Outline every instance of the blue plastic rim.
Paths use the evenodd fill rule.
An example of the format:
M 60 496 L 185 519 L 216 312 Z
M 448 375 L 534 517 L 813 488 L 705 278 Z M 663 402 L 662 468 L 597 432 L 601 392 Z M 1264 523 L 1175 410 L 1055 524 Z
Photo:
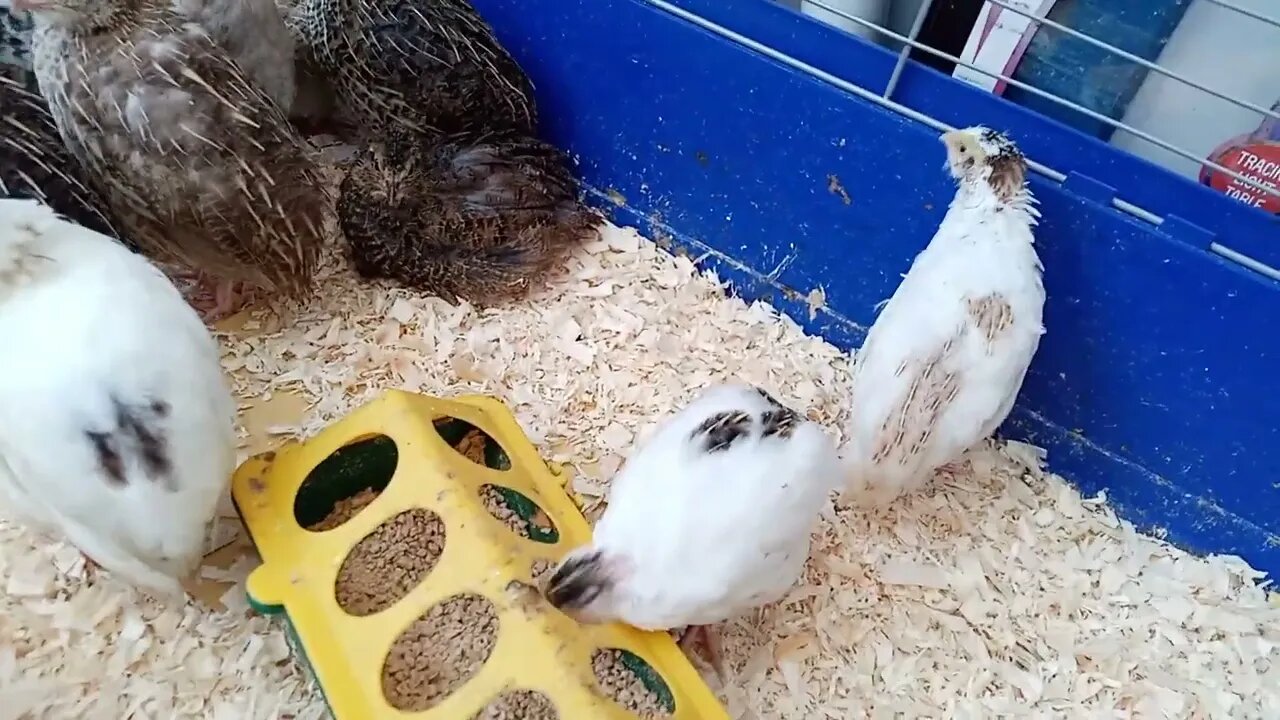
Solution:
M 1122 515 L 1143 529 L 1162 528 L 1173 542 L 1194 551 L 1239 554 L 1260 570 L 1280 571 L 1280 375 L 1280 284 L 1206 251 L 1214 241 L 1280 268 L 1280 222 L 1054 121 L 913 63 L 904 72 L 894 100 L 955 126 L 985 124 L 1005 130 L 1034 158 L 1074 177 L 1064 186 L 1037 176 L 1032 180 L 1043 214 L 1037 241 L 1046 269 L 1048 330 L 1004 434 L 1046 447 L 1052 467 L 1089 495 L 1103 489 Z M 913 258 L 930 240 L 952 195 L 936 132 L 677 13 L 654 0 L 473 0 L 536 84 L 546 136 L 577 156 L 584 181 L 615 220 L 670 240 L 718 271 L 744 298 L 769 300 L 806 328 L 847 350 L 860 344 L 878 302 L 890 296 Z M 860 87 L 882 89 L 896 58 L 887 51 L 767 1 L 674 0 L 680 8 Z M 1167 217 L 1160 228 L 1110 208 L 1114 187 L 1127 200 Z M 801 297 L 821 286 L 829 306 L 811 321 Z

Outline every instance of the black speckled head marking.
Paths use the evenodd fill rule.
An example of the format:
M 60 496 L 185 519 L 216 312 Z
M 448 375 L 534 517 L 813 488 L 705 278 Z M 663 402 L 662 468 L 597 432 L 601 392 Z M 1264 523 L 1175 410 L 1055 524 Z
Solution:
M 764 389 L 757 386 L 754 390 L 774 408 L 762 414 L 763 437 L 779 437 L 785 439 L 790 438 L 801 421 L 799 414 L 784 405 Z
M 778 437 L 784 439 L 790 439 L 800 422 L 799 414 L 787 408 L 780 408 L 766 412 L 761 416 L 763 427 L 762 437 Z
M 997 157 L 1007 155 L 1021 158 L 1022 154 L 1015 144 L 1004 134 L 989 128 L 984 128 L 980 134 L 981 139 L 989 157 Z
M 567 560 L 557 568 L 547 582 L 545 596 L 551 605 L 563 611 L 572 611 L 586 607 L 602 594 L 612 583 L 603 564 L 601 552 L 597 551 Z
M 1002 133 L 986 128 L 981 131 L 980 140 L 987 154 L 986 163 L 991 169 L 989 183 L 999 197 L 1007 200 L 1013 198 L 1025 185 L 1027 165 L 1025 157 L 1014 142 Z
M 129 454 L 138 456 L 147 479 L 163 484 L 170 492 L 178 490 L 162 421 L 171 410 L 167 402 L 157 400 L 142 405 L 130 406 L 113 397 L 114 427 L 109 430 L 86 430 L 85 434 L 93 446 L 100 467 L 109 483 L 118 486 L 128 485 L 128 479 L 125 472 L 125 459 Z
M 777 408 L 782 408 L 784 407 L 776 398 L 763 388 L 758 386 L 753 386 L 754 391 L 771 405 Z
M 124 471 L 124 464 L 113 435 L 109 433 L 86 431 L 86 436 L 93 446 L 100 466 L 109 484 L 120 486 L 126 485 L 127 481 Z
M 690 440 L 701 443 L 703 452 L 712 453 L 726 450 L 739 440 L 750 435 L 754 419 L 749 413 L 742 411 L 726 411 L 709 416 L 690 435 Z

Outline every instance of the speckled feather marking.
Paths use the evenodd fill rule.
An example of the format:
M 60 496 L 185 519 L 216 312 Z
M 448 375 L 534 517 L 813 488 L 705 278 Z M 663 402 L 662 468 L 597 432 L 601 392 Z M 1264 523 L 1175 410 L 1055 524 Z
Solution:
M 333 79 L 348 119 L 374 129 L 392 120 L 412 128 L 447 133 L 471 129 L 516 129 L 532 133 L 537 124 L 530 81 L 495 37 L 491 29 L 466 0 L 303 0 L 295 10 L 289 22 L 314 59 Z
M 754 390 L 763 398 L 773 406 L 772 410 L 765 412 L 762 416 L 763 430 L 762 437 L 777 437 L 788 439 L 792 436 L 795 430 L 801 423 L 802 419 L 798 413 L 780 403 L 775 397 L 759 386 L 754 386 Z
M 762 422 L 762 437 L 776 437 L 788 439 L 792 436 L 800 421 L 798 414 L 789 409 L 783 408 L 775 410 L 768 411 L 761 416 Z
M 764 400 L 776 408 L 785 408 L 775 397 L 762 387 L 756 386 L 752 386 L 752 389 Z
M 1024 189 L 1027 167 L 1025 157 L 1014 143 L 1001 133 L 986 128 L 981 134 L 982 141 L 995 148 L 995 152 L 987 154 L 986 162 L 991 168 L 989 183 L 997 196 L 1006 201 L 1013 200 Z
M 48 205 L 56 212 L 85 227 L 110 236 L 118 236 L 115 224 L 109 216 L 104 199 L 90 188 L 79 164 L 66 148 L 46 104 L 35 87 L 0 73 L 0 197 L 36 199 Z
M 297 293 L 305 289 L 319 254 L 327 194 L 312 151 L 289 124 L 280 109 L 238 69 L 196 24 L 185 22 L 167 7 L 148 7 L 113 29 L 74 38 L 55 28 L 37 28 L 37 71 L 63 138 L 106 194 L 133 241 L 157 259 L 184 263 L 230 280 L 241 280 L 280 291 Z
M 161 401 L 155 401 L 143 406 L 130 406 L 113 397 L 114 426 L 104 429 L 85 429 L 85 435 L 93 447 L 100 467 L 109 485 L 124 486 L 129 483 L 126 470 L 129 457 L 136 457 L 148 479 L 162 485 L 170 492 L 178 491 L 163 421 L 169 414 L 169 405 Z
M 594 233 L 599 218 L 576 201 L 577 185 L 560 150 L 515 130 L 480 133 L 458 133 L 428 143 L 403 127 L 395 126 L 363 152 L 341 184 L 337 209 L 339 222 L 350 248 L 356 269 L 365 277 L 388 277 L 453 301 L 460 297 L 480 306 L 522 298 L 560 264 L 565 255 Z
M 802 421 L 800 416 L 792 410 L 783 406 L 764 390 L 756 387 L 756 391 L 774 407 L 756 416 L 746 411 L 726 411 L 712 415 L 702 422 L 690 435 L 690 440 L 698 444 L 703 452 L 710 453 L 720 452 L 728 449 L 736 443 L 757 433 L 761 439 L 775 437 L 788 440 Z
M 1012 326 L 1014 319 L 1013 309 L 1008 301 L 1001 295 L 997 293 L 993 293 L 977 298 L 966 298 L 965 302 L 968 313 L 975 327 L 981 332 L 987 343 L 987 355 L 993 355 L 997 339 Z
M 942 414 L 956 398 L 960 389 L 960 377 L 954 372 L 944 370 L 941 365 L 965 330 L 961 330 L 944 343 L 934 355 L 922 361 L 906 361 L 895 371 L 898 378 L 909 372 L 915 373 L 906 394 L 895 410 L 885 418 L 876 440 L 872 461 L 877 464 L 886 462 L 893 458 L 900 465 L 906 465 L 915 457 L 924 451 Z
M 607 587 L 610 581 L 603 571 L 601 562 L 602 554 L 597 551 L 576 557 L 570 558 L 557 568 L 547 582 L 545 594 L 548 601 L 553 607 L 570 610 L 584 607 L 595 601 Z
M 753 425 L 753 418 L 751 414 L 743 411 L 727 411 L 712 415 L 702 422 L 691 434 L 691 439 L 699 444 L 702 451 L 706 453 L 720 452 L 728 449 L 736 442 L 750 435 Z
M 989 154 L 989 157 L 1021 157 L 1022 155 L 1015 143 L 1002 133 L 990 128 L 984 128 L 981 132 L 981 139 L 983 143 L 995 148 L 995 152 Z

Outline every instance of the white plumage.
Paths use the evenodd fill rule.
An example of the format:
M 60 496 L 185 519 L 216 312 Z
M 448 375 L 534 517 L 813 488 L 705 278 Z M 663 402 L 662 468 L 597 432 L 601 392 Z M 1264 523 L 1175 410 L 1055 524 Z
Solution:
M 781 598 L 796 581 L 807 559 L 812 528 L 831 490 L 838 488 L 840 475 L 835 445 L 819 425 L 784 407 L 759 388 L 733 384 L 713 387 L 660 425 L 651 438 L 639 448 L 613 480 L 607 508 L 594 530 L 592 545 L 570 551 L 547 584 L 547 599 L 570 615 L 587 622 L 621 621 L 649 630 L 711 625 Z
M 60 531 L 90 559 L 135 584 L 158 593 L 181 593 L 180 579 L 190 573 L 200 558 L 206 531 L 234 465 L 233 401 L 221 372 L 217 345 L 199 319 L 162 272 L 112 239 L 57 217 L 48 207 L 30 200 L 0 200 L 0 413 L 0 502 L 37 527 Z
M 1009 414 L 1044 330 L 1042 316 L 1045 295 L 1032 230 L 1039 216 L 1026 182 L 1026 162 L 1016 146 L 1003 135 L 977 126 L 944 134 L 949 169 L 959 185 L 954 199 L 931 243 L 918 255 L 902 283 L 880 313 L 858 354 L 853 383 L 852 418 L 844 451 L 855 496 L 869 504 L 882 503 L 922 487 L 937 469 L 958 459 L 966 450 L 991 434 Z

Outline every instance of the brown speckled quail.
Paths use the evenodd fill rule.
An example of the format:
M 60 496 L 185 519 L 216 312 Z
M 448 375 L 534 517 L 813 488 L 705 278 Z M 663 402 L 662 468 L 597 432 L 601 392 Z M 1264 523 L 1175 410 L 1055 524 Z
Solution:
M 564 154 L 537 138 L 537 116 L 530 80 L 467 0 L 298 0 L 288 19 L 305 54 L 301 59 L 332 86 L 337 123 L 358 126 L 366 147 L 340 188 L 338 216 L 358 271 L 368 277 L 386 277 L 449 298 L 487 304 L 520 298 L 592 233 L 598 217 L 579 203 L 576 184 Z
M 576 201 L 576 185 L 559 150 L 516 130 L 456 134 L 427 140 L 409 129 L 390 127 L 384 140 L 366 147 L 341 185 L 337 213 L 358 271 L 368 277 L 388 277 L 455 302 L 461 298 L 478 305 L 490 305 L 521 298 L 561 262 L 566 254 L 594 233 L 599 217 Z
M 467 0 L 298 0 L 287 21 L 298 40 L 299 50 L 306 50 L 302 64 L 312 64 L 330 82 L 336 97 L 338 119 L 374 131 L 390 121 L 423 131 L 449 133 L 465 130 L 519 129 L 532 134 L 537 124 L 530 81 L 508 52 L 498 43 L 490 27 Z
M 164 0 L 21 0 L 36 18 L 32 43 L 35 73 L 63 140 L 120 219 L 129 238 L 155 260 L 179 264 L 217 281 L 216 305 L 203 308 L 208 321 L 237 310 L 233 289 L 239 283 L 299 297 L 306 293 L 323 244 L 323 226 L 330 202 L 313 150 L 290 125 L 283 111 L 199 25 L 187 21 Z

